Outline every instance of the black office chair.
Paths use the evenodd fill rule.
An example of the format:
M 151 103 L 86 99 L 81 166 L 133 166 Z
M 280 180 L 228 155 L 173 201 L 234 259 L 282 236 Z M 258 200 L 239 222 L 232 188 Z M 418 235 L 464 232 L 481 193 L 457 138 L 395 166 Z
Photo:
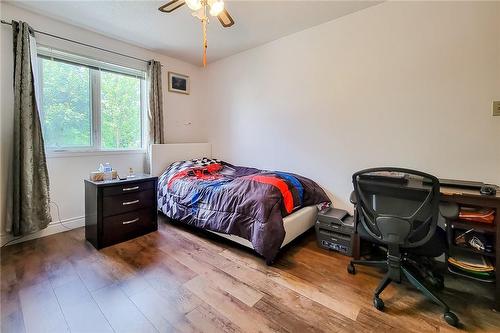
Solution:
M 348 273 L 355 274 L 355 265 L 373 266 L 388 269 L 386 274 L 375 291 L 373 302 L 376 309 L 383 310 L 385 304 L 379 296 L 384 289 L 392 282 L 401 282 L 402 275 L 406 277 L 411 284 L 436 303 L 444 308 L 444 318 L 447 323 L 453 326 L 457 326 L 459 322 L 458 318 L 449 308 L 418 276 L 414 268 L 414 256 L 436 257 L 442 254 L 446 249 L 446 236 L 444 231 L 437 226 L 440 209 L 440 188 L 439 181 L 436 177 L 417 171 L 399 168 L 383 168 L 366 169 L 353 174 L 354 195 L 351 200 L 355 202 L 355 213 L 359 231 L 360 237 L 387 247 L 387 260 L 352 260 L 348 267 Z M 458 207 L 446 207 L 444 213 L 448 218 L 458 213 Z

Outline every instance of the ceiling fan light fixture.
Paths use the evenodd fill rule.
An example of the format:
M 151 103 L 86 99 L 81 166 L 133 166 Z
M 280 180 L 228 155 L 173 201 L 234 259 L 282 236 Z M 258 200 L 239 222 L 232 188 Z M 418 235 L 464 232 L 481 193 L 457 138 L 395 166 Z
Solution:
M 218 16 L 224 9 L 224 4 L 223 0 L 219 0 L 214 2 L 210 5 L 210 10 L 209 12 L 211 16 Z
M 185 4 L 190 8 L 192 16 L 197 18 L 201 21 L 203 36 L 203 66 L 206 66 L 207 62 L 207 26 L 209 22 L 208 13 L 212 16 L 217 17 L 219 21 L 225 29 L 234 25 L 234 20 L 225 8 L 224 0 L 171 0 L 158 8 L 161 12 L 169 13 Z
M 186 3 L 189 8 L 194 11 L 199 10 L 202 6 L 201 0 L 185 0 Z
M 192 12 L 192 16 L 199 19 L 199 20 L 203 20 L 207 19 L 204 8 L 200 8 L 199 10 L 195 11 Z

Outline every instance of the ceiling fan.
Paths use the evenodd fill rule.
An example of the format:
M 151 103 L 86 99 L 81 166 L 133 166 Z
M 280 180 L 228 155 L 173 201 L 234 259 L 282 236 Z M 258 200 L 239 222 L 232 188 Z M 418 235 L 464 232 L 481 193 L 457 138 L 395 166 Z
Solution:
M 216 16 L 224 28 L 231 27 L 235 23 L 233 19 L 225 8 L 223 0 L 173 0 L 159 7 L 159 11 L 169 13 L 182 6 L 185 4 L 193 11 L 191 15 L 201 20 L 203 33 L 203 66 L 206 66 L 207 33 L 208 14 L 215 17 Z

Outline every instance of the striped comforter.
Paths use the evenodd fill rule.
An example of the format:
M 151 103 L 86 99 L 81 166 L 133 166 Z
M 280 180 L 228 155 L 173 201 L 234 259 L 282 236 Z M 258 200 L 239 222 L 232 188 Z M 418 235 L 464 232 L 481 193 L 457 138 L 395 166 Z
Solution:
M 283 218 L 301 207 L 330 203 L 330 201 L 324 191 L 313 181 L 307 178 L 286 172 L 268 171 L 232 165 L 223 161 L 203 158 L 204 159 L 175 162 L 168 167 L 159 179 L 158 196 L 158 208 L 169 218 L 201 228 L 222 233 L 237 235 L 250 241 L 256 251 L 268 260 L 273 260 L 279 250 L 285 236 Z

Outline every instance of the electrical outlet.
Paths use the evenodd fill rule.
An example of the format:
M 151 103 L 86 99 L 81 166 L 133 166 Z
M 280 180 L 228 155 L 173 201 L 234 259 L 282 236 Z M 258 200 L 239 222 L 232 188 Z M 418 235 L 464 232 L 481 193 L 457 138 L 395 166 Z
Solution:
M 493 116 L 500 116 L 500 101 L 493 101 Z

